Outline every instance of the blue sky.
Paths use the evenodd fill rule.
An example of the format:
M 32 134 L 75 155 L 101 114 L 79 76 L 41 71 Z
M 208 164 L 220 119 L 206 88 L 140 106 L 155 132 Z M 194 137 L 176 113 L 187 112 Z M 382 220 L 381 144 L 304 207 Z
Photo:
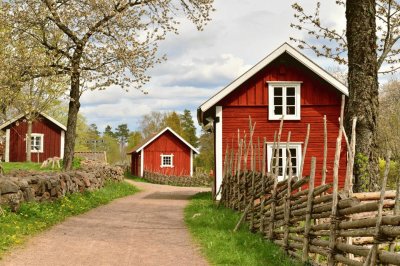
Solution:
M 182 21 L 179 31 L 180 35 L 169 35 L 165 41 L 160 44 L 159 53 L 166 54 L 168 60 L 157 66 L 149 72 L 152 77 L 150 82 L 143 88 L 149 93 L 146 95 L 131 87 L 128 92 L 116 87 L 111 87 L 104 91 L 85 92 L 81 99 L 81 112 L 87 119 L 89 124 L 96 123 L 102 132 L 107 124 L 115 128 L 118 124 L 127 123 L 131 130 L 136 130 L 139 125 L 140 117 L 152 111 L 173 111 L 182 112 L 185 108 L 191 110 L 195 120 L 197 107 L 283 43 L 289 41 L 290 36 L 303 37 L 301 33 L 290 28 L 290 23 L 295 21 L 293 17 L 294 12 L 291 6 L 295 1 L 267 0 L 215 0 L 216 11 L 212 14 L 212 20 L 202 32 L 198 32 L 192 24 L 187 21 Z M 322 1 L 322 16 L 327 24 L 338 28 L 345 27 L 344 8 L 338 8 L 333 1 Z M 322 67 L 329 68 L 334 66 L 333 62 L 326 59 L 315 57 L 311 51 L 302 51 Z M 306 10 L 313 10 L 316 0 L 300 0 L 298 1 Z

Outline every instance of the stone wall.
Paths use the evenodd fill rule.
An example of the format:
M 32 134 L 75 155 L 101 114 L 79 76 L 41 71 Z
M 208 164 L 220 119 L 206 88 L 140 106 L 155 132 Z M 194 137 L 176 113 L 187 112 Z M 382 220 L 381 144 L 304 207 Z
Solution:
M 144 171 L 144 179 L 152 183 L 178 186 L 195 187 L 209 187 L 211 184 L 211 180 L 210 176 L 206 173 L 194 173 L 193 177 L 187 176 L 171 176 L 165 175 L 158 173 Z
M 6 175 L 0 176 L 0 205 L 9 205 L 14 211 L 18 209 L 21 202 L 28 201 L 43 201 L 56 199 L 70 193 L 81 192 L 88 190 L 94 190 L 103 187 L 107 180 L 118 181 L 122 181 L 124 177 L 123 169 L 118 167 L 112 167 L 108 165 L 96 164 L 98 165 L 86 165 L 80 170 L 64 172 L 48 172 L 15 171 Z

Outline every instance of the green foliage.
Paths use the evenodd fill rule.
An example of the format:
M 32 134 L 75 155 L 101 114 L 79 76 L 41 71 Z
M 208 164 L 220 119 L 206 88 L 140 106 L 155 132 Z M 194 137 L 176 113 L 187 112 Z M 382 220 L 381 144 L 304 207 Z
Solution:
M 387 186 L 390 190 L 391 189 L 395 190 L 397 185 L 397 180 L 399 177 L 400 171 L 400 167 L 399 163 L 395 161 L 391 161 L 390 164 L 390 169 L 387 182 Z M 379 161 L 380 175 L 382 179 L 383 177 L 386 165 L 386 161 L 382 159 L 380 159 Z
M 125 178 L 131 180 L 138 182 L 147 183 L 151 183 L 147 181 L 147 180 L 140 177 L 135 176 L 133 175 L 128 171 L 127 170 L 124 174 Z
M 115 199 L 136 193 L 138 189 L 130 184 L 123 182 L 119 183 L 109 182 L 100 190 L 89 192 L 71 194 L 53 202 L 47 202 L 39 203 L 35 202 L 23 203 L 19 211 L 15 214 L 6 208 L 5 215 L 0 216 L 0 255 L 13 246 L 20 244 L 26 241 L 27 237 L 42 231 L 66 219 L 67 217 L 83 213 L 98 206 L 106 204 Z
M 208 132 L 202 128 L 202 132 L 198 142 L 200 147 L 200 154 L 196 156 L 194 163 L 195 167 L 200 167 L 206 171 L 208 172 L 209 171 L 214 168 L 214 136 L 212 132 Z
M 130 133 L 128 137 L 128 145 L 127 149 L 128 151 L 137 145 L 142 141 L 142 134 L 138 131 L 134 131 Z
M 359 191 L 368 191 L 369 189 L 370 180 L 368 168 L 369 168 L 369 161 L 367 156 L 361 153 L 357 153 L 355 157 L 355 168 L 357 172 L 354 174 L 357 176 L 361 179 L 358 183 L 362 185 L 361 186 L 358 190 Z
M 196 129 L 190 110 L 186 109 L 185 108 L 184 112 L 180 116 L 181 125 L 183 132 L 183 138 L 187 140 L 192 146 L 197 147 L 198 145 L 198 139 L 196 135 Z
M 281 249 L 272 243 L 265 240 L 261 235 L 251 233 L 248 229 L 243 227 L 236 232 L 232 231 L 240 217 L 239 213 L 234 212 L 231 210 L 223 207 L 217 208 L 213 203 L 211 199 L 211 193 L 206 192 L 195 195 L 185 210 L 185 221 L 195 239 L 200 245 L 202 251 L 212 265 L 261 265 L 277 265 L 282 266 L 287 265 L 293 266 L 302 264 L 289 258 Z

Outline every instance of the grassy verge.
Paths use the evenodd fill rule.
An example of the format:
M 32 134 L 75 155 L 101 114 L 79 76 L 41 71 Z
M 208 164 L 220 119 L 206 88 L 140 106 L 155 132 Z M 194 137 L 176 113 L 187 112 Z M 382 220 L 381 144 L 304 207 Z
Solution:
M 125 172 L 125 174 L 124 174 L 126 179 L 132 180 L 137 182 L 150 183 L 150 182 L 140 177 L 135 176 L 133 175 L 129 172 Z
M 14 170 L 21 170 L 47 172 L 57 172 L 63 170 L 59 168 L 57 168 L 57 164 L 54 165 L 54 168 L 52 168 L 52 164 L 49 165 L 45 167 L 41 168 L 42 163 L 28 162 L 2 162 L 1 164 L 6 174 Z M 80 168 L 81 160 L 83 160 L 78 157 L 75 157 L 73 163 L 73 169 L 78 169 Z M 62 166 L 62 159 L 60 162 L 61 168 Z
M 210 263 L 214 265 L 281 265 L 303 265 L 300 263 L 290 258 L 277 246 L 263 239 L 261 235 L 251 233 L 248 229 L 243 227 L 234 234 L 233 229 L 240 217 L 240 215 L 227 208 L 221 207 L 217 208 L 212 202 L 210 193 L 200 193 L 195 195 L 185 210 L 185 221 L 188 226 L 191 233 L 196 241 L 200 244 L 202 251 Z
M 104 204 L 108 203 L 112 200 L 136 193 L 139 189 L 125 182 L 118 183 L 110 182 L 101 189 L 95 191 L 89 192 L 71 194 L 56 201 L 40 203 L 34 202 L 26 203 L 22 204 L 20 209 L 17 213 L 13 213 L 6 209 L 3 216 L 0 215 L 0 257 L 12 246 L 23 243 L 28 237 L 46 229 L 53 225 L 62 221 L 70 216 L 77 215 Z

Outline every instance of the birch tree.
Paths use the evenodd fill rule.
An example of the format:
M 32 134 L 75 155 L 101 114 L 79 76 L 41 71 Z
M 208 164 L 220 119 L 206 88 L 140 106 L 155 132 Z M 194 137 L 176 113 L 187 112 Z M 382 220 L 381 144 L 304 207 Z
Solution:
M 81 94 L 88 89 L 95 90 L 104 89 L 112 85 L 118 85 L 124 89 L 133 88 L 142 90 L 142 85 L 150 80 L 145 71 L 165 59 L 157 55 L 157 49 L 159 42 L 165 39 L 167 32 L 178 33 L 178 24 L 186 18 L 190 21 L 200 30 L 210 19 L 210 14 L 213 0 L 62 0 L 19 0 L 11 1 L 3 0 L 1 9 L 6 10 L 5 15 L 13 30 L 13 36 L 40 45 L 51 58 L 51 60 L 27 67 L 27 71 L 31 71 L 35 75 L 64 75 L 68 77 L 70 85 L 69 94 L 69 106 L 64 161 L 64 169 L 71 169 L 74 150 L 77 116 L 79 111 Z

